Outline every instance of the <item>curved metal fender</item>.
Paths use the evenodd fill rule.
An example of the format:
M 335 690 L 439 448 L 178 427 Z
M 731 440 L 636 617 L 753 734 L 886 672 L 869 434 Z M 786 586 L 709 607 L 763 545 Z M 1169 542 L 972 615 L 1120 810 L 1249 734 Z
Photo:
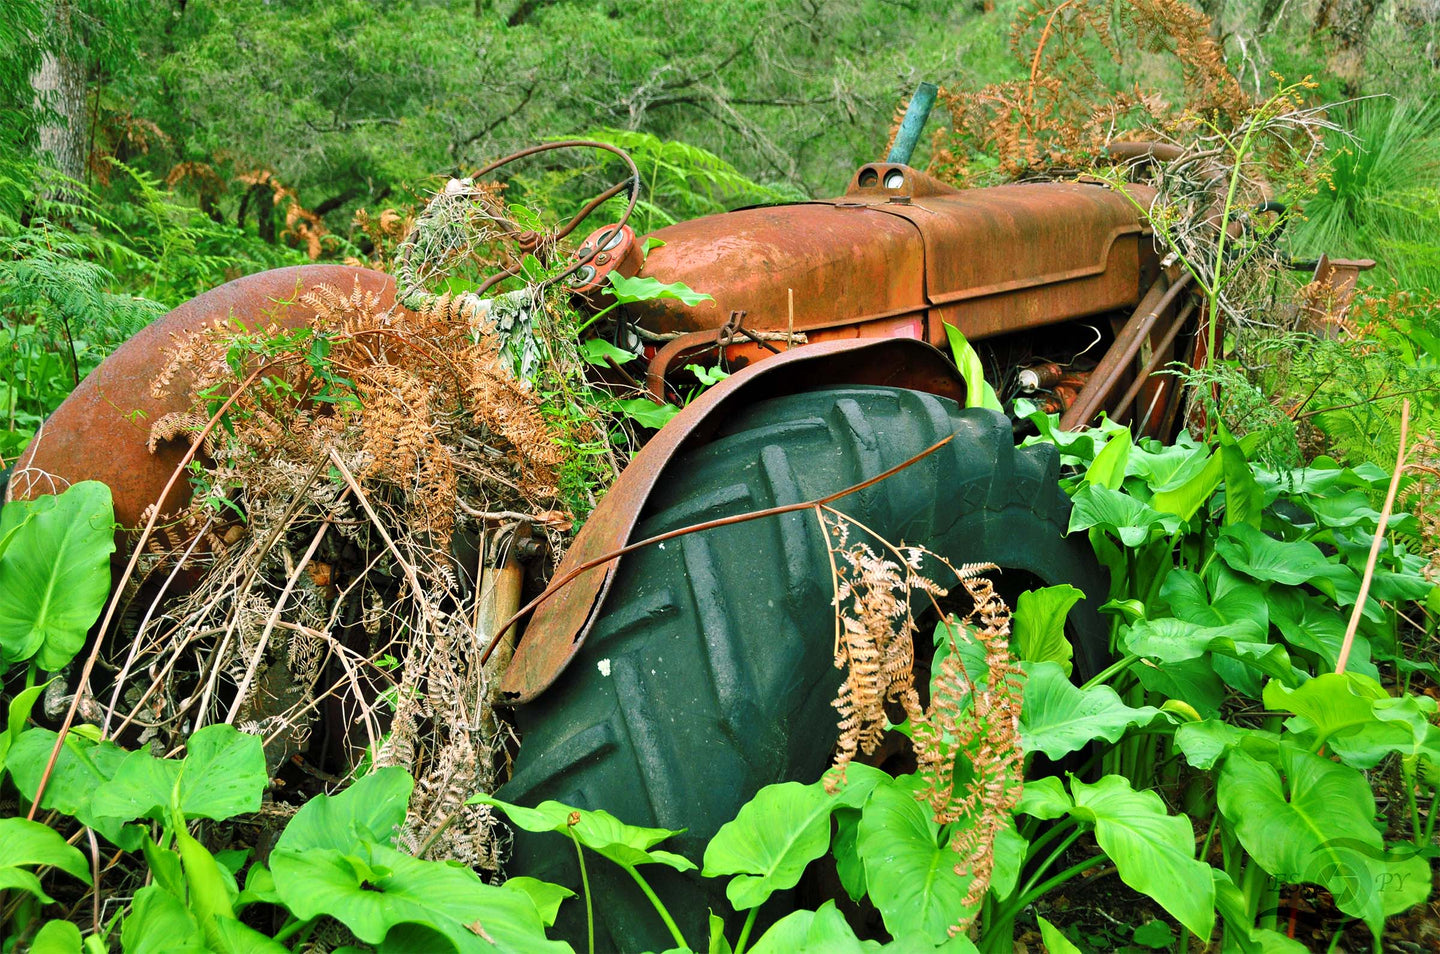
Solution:
M 147 446 L 151 424 L 161 416 L 189 407 L 190 391 L 182 385 L 163 400 L 151 396 L 150 385 L 165 363 L 164 349 L 172 346 L 176 337 L 198 330 L 215 318 L 230 318 L 252 327 L 269 321 L 290 328 L 313 319 L 315 312 L 295 299 L 317 285 L 330 284 L 347 294 L 357 281 L 362 289 L 374 291 L 387 307 L 394 299 L 394 280 L 381 272 L 345 266 L 305 265 L 267 271 L 229 282 L 180 305 L 133 336 L 96 368 L 48 418 L 18 461 L 10 481 L 9 494 L 17 499 L 47 493 L 82 480 L 100 480 L 111 487 L 117 523 L 126 528 L 138 525 L 144 510 L 157 500 L 187 448 L 177 441 L 165 443 L 152 454 Z M 160 508 L 172 513 L 187 503 L 191 490 L 187 481 L 178 481 Z
M 749 366 L 712 388 L 687 407 L 641 449 L 592 513 L 556 571 L 557 576 L 628 544 L 646 502 L 671 460 L 683 450 L 707 442 L 738 407 L 781 395 L 841 384 L 889 385 L 925 391 L 965 402 L 965 383 L 952 362 L 933 347 L 920 341 L 900 338 L 831 341 L 800 347 Z M 501 680 L 502 699 L 510 706 L 530 701 L 551 685 L 578 652 L 600 612 L 619 563 L 618 558 L 582 573 L 536 609 Z

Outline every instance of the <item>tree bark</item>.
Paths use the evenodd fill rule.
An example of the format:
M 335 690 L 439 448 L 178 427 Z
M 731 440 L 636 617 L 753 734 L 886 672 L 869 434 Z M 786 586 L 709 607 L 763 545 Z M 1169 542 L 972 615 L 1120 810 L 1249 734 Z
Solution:
M 84 65 L 77 59 L 72 29 L 70 0 L 56 0 L 40 66 L 31 79 L 37 107 L 47 108 L 53 114 L 38 126 L 38 153 L 64 175 L 77 180 L 83 179 L 85 169 L 85 123 L 86 105 Z
M 1347 96 L 1359 95 L 1364 73 L 1368 34 L 1383 0 L 1322 0 L 1317 12 L 1312 33 L 1319 33 L 1328 30 L 1331 38 L 1327 59 L 1329 70 L 1341 83 Z

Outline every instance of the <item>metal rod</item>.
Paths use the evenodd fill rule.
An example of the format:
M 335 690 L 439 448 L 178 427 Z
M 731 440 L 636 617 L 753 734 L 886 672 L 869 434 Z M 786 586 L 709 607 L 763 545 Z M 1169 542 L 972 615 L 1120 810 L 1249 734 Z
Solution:
M 1155 373 L 1164 358 L 1165 353 L 1175 340 L 1182 326 L 1196 310 L 1197 304 L 1193 300 L 1178 314 L 1160 343 L 1155 349 L 1152 358 L 1116 406 L 1113 415 L 1116 419 L 1121 418 L 1129 408 L 1150 376 Z
M 908 165 L 936 100 L 938 89 L 936 84 L 928 82 L 921 82 L 912 96 L 893 145 L 887 157 L 886 162 Z
M 1166 279 L 1163 275 L 1152 285 L 1093 372 L 1087 385 L 1061 420 L 1062 429 L 1072 430 L 1088 423 L 1100 410 L 1112 391 L 1123 368 L 1132 361 L 1160 316 L 1183 290 L 1189 287 L 1193 277 L 1187 272 L 1166 288 Z

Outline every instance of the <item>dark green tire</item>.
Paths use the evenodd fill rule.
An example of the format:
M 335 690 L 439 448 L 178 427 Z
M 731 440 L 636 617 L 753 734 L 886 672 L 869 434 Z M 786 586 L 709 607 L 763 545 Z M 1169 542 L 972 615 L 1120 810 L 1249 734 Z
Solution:
M 813 513 L 799 512 L 684 536 L 625 557 L 602 613 L 582 651 L 552 688 L 515 714 L 522 741 L 515 772 L 499 797 L 531 806 L 546 799 L 608 811 L 630 824 L 688 830 L 663 845 L 700 863 L 708 839 L 763 785 L 789 780 L 814 781 L 824 771 L 838 735 L 832 700 L 842 675 L 832 665 L 833 625 L 829 560 Z M 1070 614 L 1078 676 L 1099 671 L 1107 650 L 1107 631 L 1095 609 L 1107 594 L 1106 581 L 1083 535 L 1065 538 L 1070 503 L 1058 486 L 1058 457 L 1047 445 L 1016 449 L 1006 417 L 915 391 L 858 386 L 779 397 L 742 410 L 714 440 L 675 459 L 647 506 L 636 539 L 717 517 L 806 500 L 845 488 L 902 462 L 953 432 L 957 439 L 917 464 L 835 505 L 892 541 L 923 545 L 955 562 L 987 562 L 1026 572 L 1046 584 L 1073 583 L 1088 595 Z M 666 950 L 674 944 L 652 907 L 625 871 L 592 854 L 587 861 L 596 917 L 597 950 Z M 706 906 L 726 912 L 722 885 L 654 865 L 643 868 L 693 948 L 706 949 Z M 509 874 L 534 876 L 580 889 L 574 848 L 561 836 L 517 834 Z M 585 905 L 578 899 L 563 904 L 558 933 L 585 949 Z

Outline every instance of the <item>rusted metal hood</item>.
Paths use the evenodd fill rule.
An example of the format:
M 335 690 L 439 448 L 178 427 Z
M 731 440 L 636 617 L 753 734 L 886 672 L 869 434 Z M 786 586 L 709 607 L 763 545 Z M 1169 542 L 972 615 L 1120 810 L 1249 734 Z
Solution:
M 670 298 L 627 306 L 631 315 L 651 332 L 690 332 L 720 327 L 731 312 L 744 311 L 746 328 L 779 331 L 789 327 L 793 292 L 793 329 L 832 338 L 839 329 L 903 315 L 916 316 L 921 336 L 935 344 L 944 342 L 943 321 L 955 324 L 972 340 L 1135 305 L 1147 259 L 1155 256 L 1138 208 L 1123 195 L 1096 183 L 1046 182 L 957 191 L 903 165 L 875 164 L 861 168 L 845 196 L 825 201 L 741 210 L 679 223 L 652 234 L 667 244 L 653 250 L 640 273 L 668 282 L 680 281 L 715 298 L 691 307 Z
M 149 386 L 166 362 L 165 350 L 174 347 L 176 338 L 197 331 L 215 319 L 232 319 L 252 328 L 271 322 L 290 328 L 310 322 L 315 312 L 295 300 L 319 284 L 330 284 L 347 294 L 357 281 L 363 290 L 375 292 L 387 307 L 394 299 L 394 281 L 381 272 L 344 266 L 306 265 L 267 271 L 232 281 L 190 300 L 148 325 L 103 361 L 50 416 L 17 463 L 9 490 L 16 499 L 46 493 L 82 480 L 100 480 L 112 488 L 116 521 L 123 527 L 137 526 L 146 507 L 156 502 L 187 448 L 177 441 L 163 443 L 152 455 L 147 446 L 151 425 L 166 413 L 187 410 L 192 399 L 185 380 L 177 380 L 169 397 L 155 398 Z M 179 480 L 161 507 L 162 512 L 175 512 L 189 501 L 190 485 Z
M 777 396 L 840 383 L 887 385 L 926 391 L 963 402 L 965 383 L 946 356 L 923 342 L 901 338 L 834 341 L 797 348 L 746 368 L 711 389 L 687 407 L 642 448 L 601 501 L 576 538 L 555 574 L 557 578 L 628 543 L 648 498 L 672 459 L 685 449 L 707 442 L 736 407 Z M 586 570 L 535 610 L 500 684 L 504 699 L 513 705 L 530 701 L 551 684 L 579 650 L 599 614 L 619 560 Z

